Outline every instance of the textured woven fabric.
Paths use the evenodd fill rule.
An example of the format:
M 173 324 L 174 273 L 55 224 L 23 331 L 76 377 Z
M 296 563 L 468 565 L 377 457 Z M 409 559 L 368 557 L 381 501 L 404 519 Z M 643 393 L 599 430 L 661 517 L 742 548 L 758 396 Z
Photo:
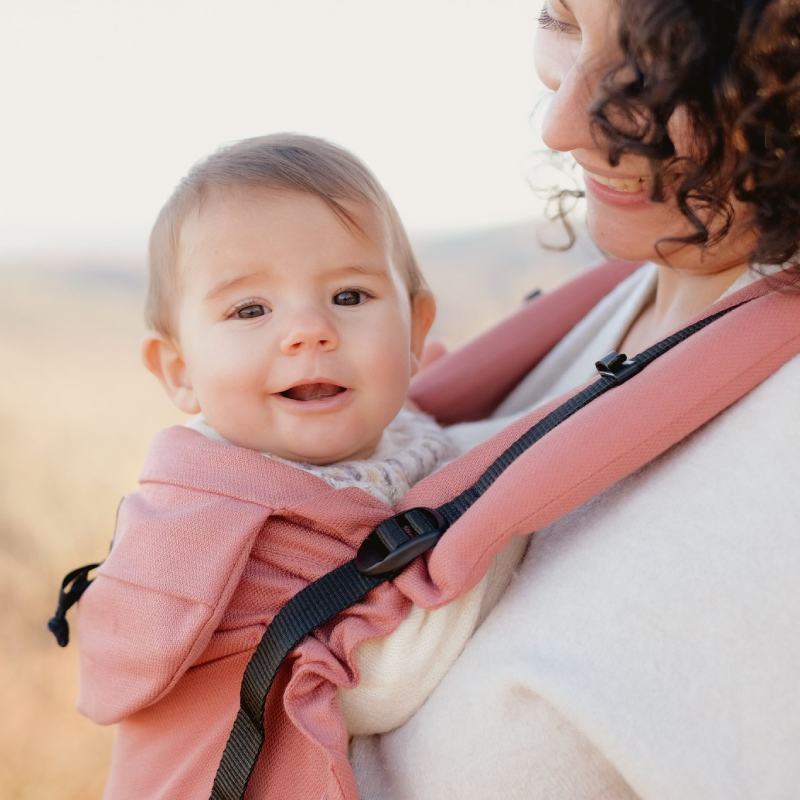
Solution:
M 278 606 L 303 583 L 350 557 L 363 537 L 392 510 L 357 488 L 337 492 L 318 478 L 241 449 L 224 447 L 182 427 L 160 436 L 144 470 L 141 491 L 125 502 L 150 524 L 133 532 L 126 528 L 126 504 L 122 507 L 115 548 L 81 603 L 82 711 L 101 722 L 122 720 L 106 796 L 110 798 L 190 798 L 206 796 L 237 704 L 232 677 L 240 675 L 263 627 Z M 432 609 L 466 592 L 478 582 L 495 555 L 512 535 L 542 528 L 665 451 L 757 385 L 800 350 L 800 295 L 774 291 L 762 280 L 709 309 L 708 314 L 748 298 L 754 299 L 660 358 L 643 373 L 593 403 L 521 456 L 445 535 L 427 562 L 416 562 L 396 580 L 299 645 L 288 662 L 265 712 L 268 746 L 255 771 L 248 798 L 356 798 L 357 791 L 347 756 L 347 736 L 336 702 L 336 688 L 356 681 L 352 653 L 359 642 L 391 632 L 413 604 Z M 534 302 L 519 315 L 422 374 L 414 397 L 424 410 L 441 420 L 457 421 L 491 411 L 499 399 L 495 381 L 507 390 L 532 368 L 548 347 L 535 347 L 555 322 L 563 334 L 633 267 L 616 264 L 590 273 L 572 285 Z M 552 402 L 415 485 L 399 506 L 439 505 L 473 483 L 491 461 L 558 401 Z M 130 535 L 147 535 L 149 557 L 165 567 L 155 581 L 148 564 L 130 564 L 124 553 Z M 147 753 L 148 731 L 173 725 L 182 759 L 178 764 L 169 752 Z M 187 516 L 200 520 L 181 541 L 168 536 L 184 527 Z M 228 465 L 223 474 L 203 468 L 205 455 Z M 531 348 L 508 349 L 505 342 L 510 330 Z M 104 603 L 104 588 L 115 582 L 115 606 Z M 113 665 L 103 656 L 110 650 L 121 654 Z M 264 580 L 281 591 L 264 595 Z M 173 778 L 168 787 L 160 780 L 166 770 Z M 251 551 L 260 558 L 245 569 Z
M 427 415 L 403 408 L 385 430 L 375 452 L 370 458 L 319 465 L 290 461 L 268 453 L 262 455 L 306 471 L 320 478 L 333 487 L 339 489 L 354 487 L 360 488 L 388 505 L 394 505 L 417 481 L 428 475 L 458 454 L 454 444 L 443 428 Z M 186 426 L 214 440 L 227 443 L 200 415 L 188 421 Z

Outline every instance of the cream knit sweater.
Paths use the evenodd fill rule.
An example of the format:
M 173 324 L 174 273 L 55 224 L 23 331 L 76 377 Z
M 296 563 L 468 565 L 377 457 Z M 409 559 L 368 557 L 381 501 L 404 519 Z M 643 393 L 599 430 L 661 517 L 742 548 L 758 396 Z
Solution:
M 584 798 L 766 799 L 798 797 L 800 782 L 800 489 L 800 358 L 796 358 L 732 407 L 657 460 L 531 538 L 530 547 L 510 588 L 425 704 L 403 727 L 384 736 L 355 738 L 350 752 L 364 800 L 483 800 L 487 798 L 557 800 Z M 450 429 L 462 447 L 486 437 L 513 416 L 588 378 L 595 359 L 613 348 L 654 288 L 655 269 L 651 264 L 636 272 L 601 303 L 520 385 L 489 422 Z M 753 279 L 745 275 L 729 292 Z

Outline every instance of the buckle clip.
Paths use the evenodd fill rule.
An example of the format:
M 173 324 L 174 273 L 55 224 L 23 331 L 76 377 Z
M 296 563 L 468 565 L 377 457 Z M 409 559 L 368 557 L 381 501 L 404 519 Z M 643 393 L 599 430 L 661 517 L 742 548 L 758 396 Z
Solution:
M 448 523 L 437 510 L 423 507 L 416 507 L 402 512 L 381 522 L 365 539 L 356 554 L 355 563 L 357 570 L 366 575 L 375 576 L 401 570 L 418 556 L 432 548 L 448 527 Z
M 626 381 L 642 370 L 644 365 L 632 359 L 628 359 L 626 355 L 613 351 L 594 364 L 600 375 L 611 379 L 614 384 L 618 385 Z

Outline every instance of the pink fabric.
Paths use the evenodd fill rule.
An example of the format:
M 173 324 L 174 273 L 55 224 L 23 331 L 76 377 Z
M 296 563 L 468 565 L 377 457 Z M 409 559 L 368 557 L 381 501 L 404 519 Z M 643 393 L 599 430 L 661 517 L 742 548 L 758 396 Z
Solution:
M 143 471 L 141 490 L 123 503 L 114 548 L 80 604 L 79 640 L 82 660 L 81 710 L 101 723 L 121 721 L 106 794 L 107 798 L 206 798 L 237 707 L 240 678 L 255 643 L 280 605 L 311 579 L 351 557 L 361 539 L 392 510 L 359 489 L 334 490 L 318 478 L 246 450 L 216 444 L 185 428 L 171 428 L 158 436 Z M 358 642 L 393 631 L 413 603 L 432 609 L 472 588 L 508 537 L 541 528 L 659 455 L 757 385 L 800 351 L 800 294 L 771 290 L 780 279 L 755 283 L 705 313 L 756 298 L 689 339 L 625 384 L 593 402 L 522 455 L 445 535 L 427 562 L 414 563 L 395 583 L 377 588 L 368 599 L 305 641 L 293 652 L 270 698 L 266 715 L 267 745 L 251 781 L 248 798 L 353 800 L 358 796 L 347 758 L 347 734 L 336 704 L 336 686 L 353 686 L 357 679 L 351 655 Z M 468 486 L 517 436 L 559 403 L 555 400 L 413 487 L 398 507 L 442 504 Z M 475 363 L 487 363 L 498 342 L 496 331 L 431 367 L 414 399 L 433 415 L 472 414 L 484 403 L 455 404 Z M 567 329 L 582 315 L 563 292 L 545 313 L 532 313 L 549 298 L 536 299 L 514 332 L 525 342 L 536 343 L 555 315 Z M 611 266 L 589 274 L 578 287 L 595 286 L 594 302 L 631 269 Z M 508 374 L 494 374 L 508 388 L 534 365 L 522 347 L 505 358 Z M 485 389 L 494 404 L 494 388 L 472 383 L 475 393 Z M 438 370 L 449 377 L 432 393 Z
M 612 261 L 567 283 L 550 293 L 539 296 L 525 304 L 519 311 L 457 351 L 437 361 L 435 369 L 427 369 L 414 380 L 413 397 L 421 408 L 436 407 L 439 422 L 445 425 L 488 417 L 510 391 L 600 299 L 640 265 L 628 262 Z

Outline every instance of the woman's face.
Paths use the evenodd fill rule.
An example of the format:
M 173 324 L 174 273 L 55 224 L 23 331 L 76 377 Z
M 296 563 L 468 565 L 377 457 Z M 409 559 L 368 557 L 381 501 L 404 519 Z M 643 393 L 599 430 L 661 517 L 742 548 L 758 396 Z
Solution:
M 602 76 L 621 59 L 616 37 L 619 9 L 617 0 L 547 0 L 541 13 L 535 48 L 536 70 L 543 83 L 554 92 L 542 126 L 543 142 L 553 150 L 571 153 L 584 172 L 587 201 L 587 222 L 590 234 L 599 247 L 614 256 L 634 261 L 652 260 L 695 273 L 714 273 L 744 264 L 754 245 L 754 238 L 745 207 L 733 202 L 736 211 L 733 229 L 718 246 L 704 250 L 696 246 L 666 243 L 656 251 L 655 242 L 666 237 L 691 235 L 694 231 L 677 207 L 667 186 L 665 203 L 656 203 L 649 200 L 651 180 L 646 158 L 625 154 L 616 167 L 610 167 L 603 143 L 593 138 L 588 111 Z M 678 154 L 688 154 L 692 147 L 685 126 L 677 112 L 670 122 L 670 131 Z

